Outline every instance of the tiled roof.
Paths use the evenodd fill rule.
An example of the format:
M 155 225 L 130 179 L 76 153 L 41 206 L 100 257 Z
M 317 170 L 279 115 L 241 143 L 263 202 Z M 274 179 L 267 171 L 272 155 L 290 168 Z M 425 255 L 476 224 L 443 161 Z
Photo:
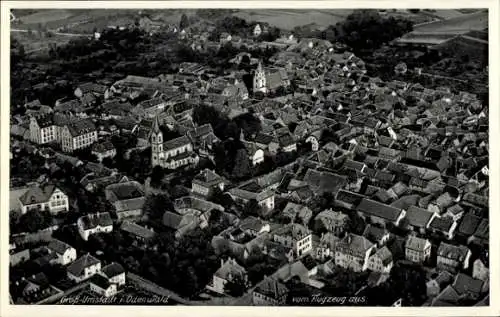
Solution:
M 205 186 L 213 186 L 218 184 L 224 181 L 224 179 L 213 171 L 208 169 L 204 169 L 193 178 L 193 183 L 196 183 L 201 184 Z
M 67 126 L 69 130 L 72 137 L 76 137 L 82 135 L 94 132 L 96 129 L 95 124 L 89 119 L 81 119 L 81 120 L 70 122 Z
M 387 247 L 388 246 L 385 246 L 380 249 L 376 251 L 375 256 L 379 257 L 381 260 L 383 265 L 387 265 L 393 261 L 392 253 L 390 251 Z
M 410 206 L 407 211 L 406 216 L 407 222 L 408 220 L 409 225 L 419 228 L 426 228 L 426 227 L 430 220 L 433 214 L 433 213 L 425 209 L 414 206 Z
M 46 185 L 41 187 L 37 186 L 33 186 L 28 189 L 19 199 L 23 205 L 38 204 L 47 202 L 52 194 L 56 188 L 54 185 Z
M 288 292 L 288 290 L 286 286 L 274 278 L 268 277 L 259 283 L 255 289 L 255 292 L 259 293 L 274 299 L 279 299 L 286 295 Z
M 67 267 L 67 271 L 73 275 L 78 277 L 82 275 L 85 269 L 85 268 L 89 267 L 98 263 L 100 263 L 100 261 L 88 253 L 79 258 L 73 262 Z
M 126 272 L 125 271 L 123 267 L 123 266 L 118 263 L 114 262 L 111 263 L 105 266 L 101 269 L 102 274 L 108 278 L 109 279 Z
M 426 246 L 430 245 L 428 240 L 424 239 L 414 236 L 409 236 L 406 242 L 405 247 L 412 250 L 422 252 L 425 250 Z
M 403 210 L 396 208 L 392 207 L 388 205 L 364 198 L 361 202 L 356 209 L 361 212 L 372 216 L 376 216 L 389 221 L 393 222 L 397 220 L 400 216 Z
M 454 223 L 454 221 L 452 217 L 444 216 L 442 217 L 434 217 L 429 224 L 429 228 L 438 230 L 442 232 L 448 232 L 451 228 Z
M 369 240 L 374 243 L 378 243 L 388 232 L 386 229 L 376 226 L 369 224 L 368 224 L 365 229 L 363 233 L 363 236 Z
M 124 231 L 145 239 L 149 239 L 155 236 L 155 232 L 130 221 L 124 221 L 121 226 L 120 229 Z
M 442 242 L 439 246 L 437 251 L 437 255 L 446 258 L 452 259 L 460 262 L 464 261 L 469 250 L 467 247 L 461 245 L 459 246 L 452 245 L 444 242 Z
M 90 282 L 95 285 L 102 289 L 106 289 L 105 290 L 109 288 L 111 284 L 107 278 L 100 274 L 96 274 L 91 277 Z
M 242 279 L 246 275 L 246 271 L 245 268 L 240 265 L 233 259 L 229 259 L 213 274 L 216 276 L 226 280 L 226 281 L 230 281 L 232 280 L 237 276 L 241 277 Z
M 191 143 L 191 142 L 188 137 L 184 135 L 185 136 L 183 136 L 164 142 L 163 147 L 164 145 L 164 151 L 166 151 L 178 148 L 186 145 Z
M 367 251 L 375 245 L 367 239 L 365 237 L 350 233 L 345 236 L 337 245 L 336 250 L 344 253 L 351 254 L 357 257 L 364 257 Z
M 109 213 L 110 212 L 103 212 L 105 213 L 88 214 L 90 215 L 83 216 L 79 218 L 83 226 L 83 229 L 86 230 L 92 229 L 98 227 L 96 226 L 105 227 L 110 226 L 114 223 L 113 222 Z
M 48 246 L 48 248 L 51 250 L 57 253 L 58 254 L 64 254 L 67 250 L 73 248 L 68 244 L 66 243 L 56 239 L 52 239 Z

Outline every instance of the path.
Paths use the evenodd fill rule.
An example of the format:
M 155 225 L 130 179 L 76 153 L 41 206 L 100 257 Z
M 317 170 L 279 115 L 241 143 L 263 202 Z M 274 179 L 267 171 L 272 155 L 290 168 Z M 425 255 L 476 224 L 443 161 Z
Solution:
M 47 32 L 51 33 L 51 34 L 63 36 L 80 37 L 90 37 L 93 35 L 91 34 L 70 33 L 67 33 L 59 32 L 52 30 L 47 30 Z M 11 28 L 10 32 L 18 32 L 22 33 L 35 32 L 39 32 L 39 31 L 23 29 L 17 29 Z

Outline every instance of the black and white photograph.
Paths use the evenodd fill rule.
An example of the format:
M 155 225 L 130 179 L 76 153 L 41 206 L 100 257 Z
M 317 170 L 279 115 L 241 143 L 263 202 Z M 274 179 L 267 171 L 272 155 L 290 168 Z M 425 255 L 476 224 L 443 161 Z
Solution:
M 281 8 L 205 8 L 183 8 L 119 7 L 93 8 L 91 0 L 87 6 L 42 8 L 6 7 L 11 20 L 1 22 L 9 28 L 9 63 L 2 73 L 10 82 L 2 94 L 2 111 L 7 144 L 2 141 L 2 159 L 9 169 L 2 176 L 7 209 L 2 231 L 8 238 L 8 275 L 1 279 L 8 285 L 9 305 L 172 306 L 278 306 L 337 308 L 342 307 L 366 307 L 490 307 L 490 287 L 499 283 L 489 276 L 494 264 L 490 247 L 490 171 L 500 158 L 490 158 L 490 75 L 490 63 L 499 56 L 489 58 L 490 22 L 489 7 L 426 8 L 419 2 L 407 8 L 307 8 L 288 8 L 284 1 Z

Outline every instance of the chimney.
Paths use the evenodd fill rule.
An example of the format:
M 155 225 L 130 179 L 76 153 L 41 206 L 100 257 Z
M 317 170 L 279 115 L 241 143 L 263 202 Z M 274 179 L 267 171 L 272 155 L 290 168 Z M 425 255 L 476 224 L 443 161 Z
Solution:
M 221 266 L 221 268 L 224 264 L 224 260 L 222 259 L 220 260 Z

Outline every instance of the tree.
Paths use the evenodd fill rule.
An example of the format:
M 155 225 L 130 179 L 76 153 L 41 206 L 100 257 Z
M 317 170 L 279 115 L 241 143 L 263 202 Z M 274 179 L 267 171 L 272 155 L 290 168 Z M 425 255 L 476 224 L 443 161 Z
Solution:
M 232 281 L 228 281 L 225 285 L 224 288 L 224 292 L 231 296 L 236 297 L 242 296 L 246 289 L 246 284 L 244 279 L 241 275 L 237 275 L 233 277 Z
M 245 149 L 238 149 L 236 153 L 235 159 L 234 168 L 232 172 L 232 176 L 237 179 L 242 179 L 250 175 L 251 170 L 250 163 L 247 153 Z
M 246 216 L 259 216 L 259 215 L 261 211 L 261 207 L 255 199 L 250 199 L 245 205 L 244 207 L 244 211 L 243 211 Z
M 187 26 L 188 28 L 189 22 L 188 18 L 186 14 L 182 14 L 179 26 L 181 31 L 182 30 L 185 29 Z
M 157 165 L 152 169 L 150 185 L 155 188 L 157 188 L 161 186 L 161 183 L 165 175 L 165 171 L 164 170 L 161 166 Z

